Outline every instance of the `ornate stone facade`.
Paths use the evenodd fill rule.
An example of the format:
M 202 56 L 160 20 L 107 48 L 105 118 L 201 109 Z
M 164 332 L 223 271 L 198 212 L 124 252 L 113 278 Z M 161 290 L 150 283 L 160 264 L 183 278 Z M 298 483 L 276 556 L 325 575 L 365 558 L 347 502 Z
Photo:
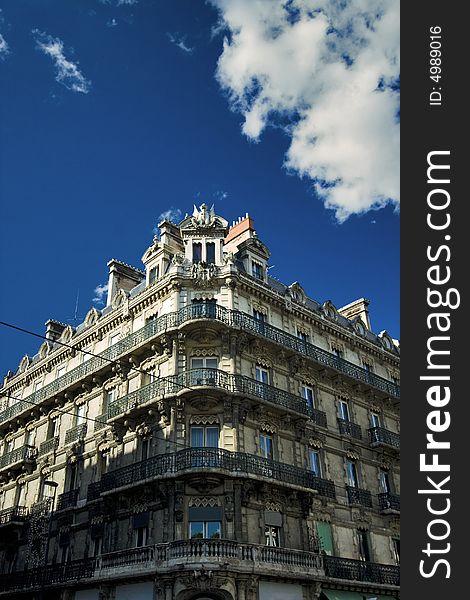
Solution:
M 398 597 L 399 521 L 399 349 L 388 334 L 375 335 L 369 330 L 368 301 L 363 299 L 342 309 L 310 299 L 297 281 L 288 287 L 266 275 L 270 252 L 258 238 L 248 215 L 232 225 L 203 204 L 178 224 L 162 221 L 159 233 L 143 256 L 144 272 L 114 260 L 110 261 L 110 296 L 104 310 L 91 309 L 77 329 L 49 320 L 48 339 L 35 357 L 24 356 L 15 374 L 8 374 L 0 391 L 0 540 L 0 597 L 90 600 L 158 599 L 165 600 L 274 600 L 327 600 L 341 589 L 341 598 Z

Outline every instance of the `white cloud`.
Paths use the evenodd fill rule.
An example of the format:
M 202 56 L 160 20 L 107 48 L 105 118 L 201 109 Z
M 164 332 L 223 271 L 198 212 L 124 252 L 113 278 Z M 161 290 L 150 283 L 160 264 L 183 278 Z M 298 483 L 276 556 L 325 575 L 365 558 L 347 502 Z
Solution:
M 187 53 L 191 54 L 194 50 L 194 48 L 192 48 L 186 45 L 186 43 L 185 38 L 176 34 L 174 35 L 168 32 L 167 35 L 171 43 L 175 44 L 176 46 L 186 53 Z
M 227 92 L 231 108 L 244 116 L 242 131 L 251 141 L 258 141 L 264 129 L 271 124 L 282 126 L 291 139 L 284 166 L 292 172 L 312 180 L 314 189 L 341 222 L 353 214 L 359 214 L 391 203 L 399 206 L 399 125 L 397 117 L 399 98 L 395 87 L 399 74 L 399 3 L 395 0 L 319 0 L 313 4 L 310 0 L 279 0 L 254 2 L 250 0 L 210 0 L 219 10 L 220 18 L 229 34 L 224 40 L 223 50 L 218 62 L 216 76 L 223 90 Z
M 164 220 L 173 221 L 171 222 L 176 222 L 180 219 L 182 215 L 182 211 L 179 209 L 172 206 L 167 210 L 163 212 L 158 216 L 157 220 L 157 224 L 161 223 Z
M 4 59 L 10 52 L 9 46 L 2 34 L 0 32 L 0 59 Z
M 97 304 L 102 305 L 105 303 L 105 297 L 107 293 L 108 289 L 108 285 L 107 283 L 105 284 L 101 284 L 97 286 L 94 290 L 95 295 L 93 299 L 93 302 Z
M 74 63 L 66 59 L 64 53 L 64 47 L 63 43 L 59 38 L 55 38 L 36 29 L 32 32 L 37 43 L 37 48 L 53 59 L 57 70 L 56 81 L 62 84 L 68 89 L 72 91 L 87 94 L 90 90 L 91 86 L 91 82 L 85 78 L 78 68 L 78 63 Z
M 101 5 L 102 4 L 113 4 L 116 6 L 132 6 L 138 3 L 140 1 L 138 0 L 100 0 Z

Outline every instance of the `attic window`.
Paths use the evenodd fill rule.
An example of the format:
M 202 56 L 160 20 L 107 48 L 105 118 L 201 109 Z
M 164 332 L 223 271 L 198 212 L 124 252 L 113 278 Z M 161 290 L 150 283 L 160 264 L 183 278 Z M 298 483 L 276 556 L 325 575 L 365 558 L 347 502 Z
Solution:
M 215 243 L 213 242 L 209 242 L 207 243 L 206 244 L 206 262 L 209 264 L 215 264 Z
M 256 279 L 263 280 L 264 278 L 264 273 L 263 266 L 259 263 L 252 261 L 252 273 L 253 277 L 258 278 Z
M 154 266 L 156 267 L 152 267 L 149 272 L 149 285 L 153 284 L 159 276 L 159 266 Z

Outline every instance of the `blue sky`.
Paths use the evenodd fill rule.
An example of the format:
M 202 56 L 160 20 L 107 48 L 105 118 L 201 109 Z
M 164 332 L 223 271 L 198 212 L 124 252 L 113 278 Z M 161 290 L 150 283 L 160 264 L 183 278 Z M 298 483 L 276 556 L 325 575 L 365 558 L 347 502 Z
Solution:
M 396 65 L 385 65 L 375 33 L 383 25 L 390 34 L 393 17 L 385 12 L 373 28 L 349 14 L 306 13 L 303 0 L 288 3 L 289 15 L 280 1 L 278 12 L 270 10 L 269 46 L 264 47 L 266 18 L 245 1 L 149 0 L 1 0 L 0 5 L 0 194 L 1 210 L 0 251 L 2 270 L 0 319 L 42 333 L 49 317 L 65 322 L 73 318 L 78 289 L 80 317 L 92 306 L 95 288 L 107 281 L 107 261 L 113 257 L 141 268 L 140 258 L 151 242 L 158 216 L 170 209 L 191 212 L 193 203 L 215 203 L 216 211 L 230 221 L 249 211 L 259 235 L 272 251 L 270 274 L 288 284 L 298 279 L 312 298 L 331 301 L 339 307 L 363 295 L 371 300 L 372 328 L 399 337 L 399 224 L 396 167 Z M 15 370 L 23 355 L 36 353 L 41 340 L 2 329 L 0 333 L 0 371 Z M 382 77 L 380 93 L 360 94 L 372 80 Z M 329 89 L 304 83 L 326 77 L 335 84 Z M 304 68 L 295 55 L 312 58 Z M 377 14 L 374 0 L 370 0 L 371 13 Z M 342 29 L 353 32 L 348 39 Z M 308 74 L 315 64 L 315 77 Z M 348 99 L 347 90 L 356 90 Z

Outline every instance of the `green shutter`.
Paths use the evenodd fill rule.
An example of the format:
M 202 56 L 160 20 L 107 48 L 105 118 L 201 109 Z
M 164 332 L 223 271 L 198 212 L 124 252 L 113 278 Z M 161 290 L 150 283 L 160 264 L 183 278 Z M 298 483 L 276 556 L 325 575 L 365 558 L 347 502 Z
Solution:
M 316 528 L 320 543 L 320 548 L 325 551 L 329 555 L 334 555 L 333 547 L 333 543 L 332 532 L 330 523 L 319 521 L 316 524 Z

